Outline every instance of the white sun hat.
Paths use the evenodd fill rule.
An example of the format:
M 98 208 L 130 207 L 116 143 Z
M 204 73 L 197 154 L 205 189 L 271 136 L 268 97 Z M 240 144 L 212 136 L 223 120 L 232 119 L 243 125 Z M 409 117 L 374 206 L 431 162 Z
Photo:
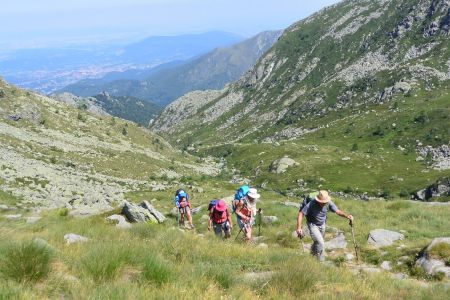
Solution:
M 257 193 L 257 189 L 253 188 L 250 188 L 248 193 L 247 195 L 252 198 L 254 199 L 258 199 L 260 198 L 260 194 Z

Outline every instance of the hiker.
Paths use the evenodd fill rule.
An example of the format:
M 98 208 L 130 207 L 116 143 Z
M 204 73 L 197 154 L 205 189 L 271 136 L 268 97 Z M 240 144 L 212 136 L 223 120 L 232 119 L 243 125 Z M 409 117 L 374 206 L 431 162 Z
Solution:
M 254 218 L 256 214 L 256 200 L 260 198 L 260 196 L 255 188 L 249 188 L 248 193 L 240 199 L 236 199 L 233 201 L 235 208 L 235 212 L 237 216 L 237 222 L 241 230 L 244 232 L 246 241 L 250 241 L 252 238 L 252 227 L 254 223 Z
M 222 230 L 225 238 L 231 238 L 231 232 L 233 225 L 232 226 L 231 214 L 224 200 L 211 200 L 211 206 L 209 210 L 209 216 L 208 229 L 210 232 L 212 227 L 217 237 L 222 237 Z
M 179 224 L 180 225 L 184 226 L 185 222 L 185 216 L 186 214 L 189 224 L 188 230 L 189 229 L 193 229 L 194 227 L 192 219 L 191 210 L 191 206 L 188 194 L 183 190 L 181 189 L 176 192 L 174 201 L 180 215 Z
M 301 206 L 298 214 L 297 223 L 297 229 L 296 231 L 299 238 L 303 237 L 302 224 L 303 216 L 306 216 L 307 224 L 313 243 L 311 250 L 312 255 L 317 256 L 320 262 L 325 260 L 325 254 L 324 239 L 328 209 L 340 216 L 353 221 L 353 216 L 342 211 L 333 203 L 327 191 L 321 189 L 315 198 Z

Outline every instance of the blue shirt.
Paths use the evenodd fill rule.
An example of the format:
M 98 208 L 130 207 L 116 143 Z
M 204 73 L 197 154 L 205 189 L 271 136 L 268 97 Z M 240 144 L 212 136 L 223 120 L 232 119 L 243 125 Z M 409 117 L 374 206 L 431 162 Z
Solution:
M 316 200 L 312 200 L 314 201 L 311 201 L 302 208 L 301 211 L 306 217 L 308 222 L 312 223 L 318 226 L 322 225 L 326 222 L 328 209 L 329 210 L 335 213 L 335 212 L 339 210 L 337 206 L 331 201 L 322 207 L 320 205 Z

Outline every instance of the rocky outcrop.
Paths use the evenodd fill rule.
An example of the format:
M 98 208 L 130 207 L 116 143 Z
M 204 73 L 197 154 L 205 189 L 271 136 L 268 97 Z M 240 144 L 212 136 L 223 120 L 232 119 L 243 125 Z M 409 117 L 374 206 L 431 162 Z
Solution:
M 124 205 L 122 209 L 122 214 L 126 216 L 129 221 L 133 223 L 138 222 L 145 222 L 160 223 L 164 222 L 165 218 L 162 214 L 155 209 L 152 205 L 145 201 L 138 205 L 136 205 L 127 201 L 124 201 Z
M 404 235 L 398 232 L 382 229 L 376 229 L 369 232 L 368 244 L 372 245 L 378 248 L 392 245 L 395 241 L 402 240 L 404 239 Z
M 439 200 L 439 198 L 444 197 L 450 197 L 450 178 L 441 178 L 435 183 L 429 186 L 424 189 L 418 191 L 413 194 L 414 199 L 422 201 L 432 201 Z
M 419 266 L 423 268 L 427 274 L 433 275 L 437 275 L 439 273 L 443 273 L 446 277 L 450 278 L 450 266 L 448 266 L 449 261 L 450 257 L 439 257 L 436 253 L 432 251 L 438 247 L 442 247 L 447 249 L 447 254 L 450 247 L 450 237 L 445 237 L 441 238 L 435 238 L 429 246 L 423 251 L 419 254 L 419 258 L 416 261 L 416 266 Z
M 430 146 L 422 147 L 418 148 L 417 151 L 420 157 L 416 160 L 423 160 L 429 158 L 433 163 L 432 167 L 437 170 L 446 170 L 450 169 L 450 145 L 441 145 L 441 146 L 434 148 Z
M 280 174 L 286 172 L 286 171 L 289 167 L 297 165 L 299 163 L 297 163 L 292 159 L 287 157 L 283 157 L 285 158 L 282 158 L 273 162 L 272 163 L 269 168 L 269 169 L 271 173 Z

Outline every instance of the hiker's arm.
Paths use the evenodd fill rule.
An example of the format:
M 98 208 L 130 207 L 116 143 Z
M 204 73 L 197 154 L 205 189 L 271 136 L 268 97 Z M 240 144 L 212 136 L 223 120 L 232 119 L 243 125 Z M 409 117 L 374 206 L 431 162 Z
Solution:
M 231 215 L 228 209 L 227 210 L 227 219 L 229 223 L 230 227 L 231 230 L 233 226 Z
M 297 221 L 297 234 L 300 234 L 301 236 L 302 230 L 302 223 L 303 215 L 302 211 L 299 211 Z
M 241 211 L 243 207 L 243 203 L 242 205 L 240 201 L 237 205 L 236 212 L 236 213 L 245 223 L 248 219 L 248 217 L 242 213 L 241 212 Z
M 340 210 L 338 210 L 337 209 L 336 214 L 342 217 L 346 218 L 350 220 L 353 220 L 353 216 L 351 214 L 347 214 L 344 212 Z
M 212 213 L 211 210 L 209 214 L 208 227 L 208 231 L 210 231 L 212 227 Z

